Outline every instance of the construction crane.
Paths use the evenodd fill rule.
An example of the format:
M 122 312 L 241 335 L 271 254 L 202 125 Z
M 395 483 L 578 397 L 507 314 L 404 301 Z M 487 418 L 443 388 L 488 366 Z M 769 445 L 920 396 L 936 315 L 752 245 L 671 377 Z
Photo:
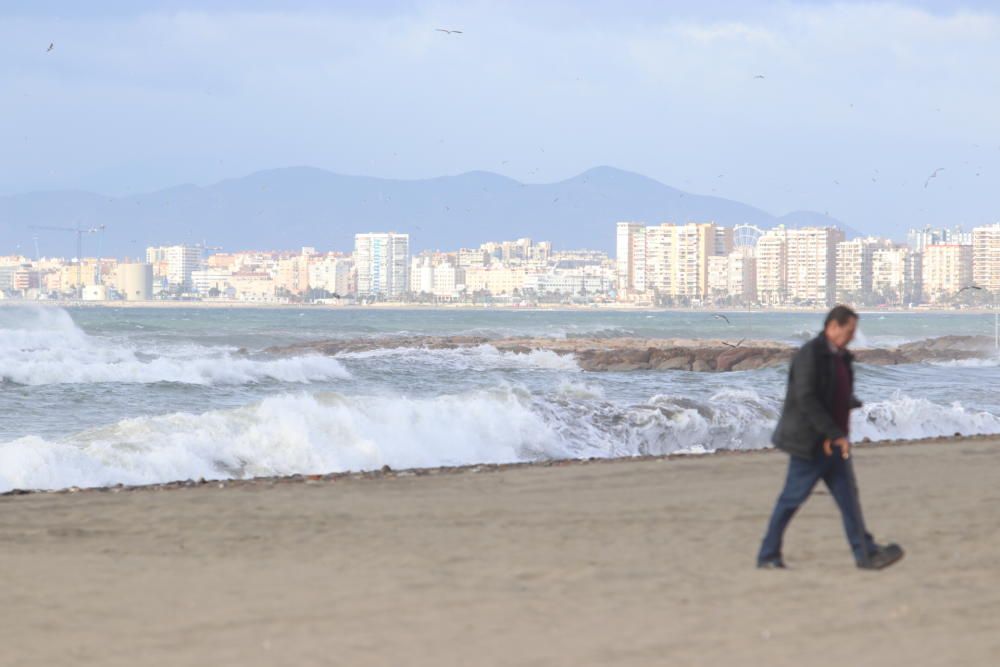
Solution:
M 55 231 L 72 232 L 76 234 L 77 275 L 76 278 L 76 297 L 79 301 L 82 296 L 82 239 L 84 234 L 89 234 L 101 232 L 105 229 L 105 225 L 89 228 L 84 228 L 78 224 L 74 227 L 63 227 L 53 226 L 31 225 L 30 229 L 49 231 Z

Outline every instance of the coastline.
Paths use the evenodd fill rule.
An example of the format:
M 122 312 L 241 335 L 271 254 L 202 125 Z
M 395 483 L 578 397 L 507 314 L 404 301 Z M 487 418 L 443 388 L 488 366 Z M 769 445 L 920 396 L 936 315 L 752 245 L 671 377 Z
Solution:
M 994 561 L 1000 542 L 995 515 L 1000 437 L 947 439 L 859 446 L 855 456 L 866 519 L 878 539 L 899 541 L 908 551 L 905 560 L 885 572 L 859 572 L 852 563 L 835 505 L 821 488 L 793 521 L 786 543 L 787 572 L 754 570 L 754 552 L 784 474 L 786 457 L 768 452 L 484 468 L 443 469 L 437 476 L 396 471 L 323 480 L 301 479 L 159 489 L 145 486 L 122 493 L 41 493 L 3 498 L 0 566 L 10 575 L 0 622 L 5 660 L 17 665 L 88 664 L 110 665 L 277 664 L 412 665 L 756 665 L 995 664 L 1000 653 L 995 620 L 1000 607 L 1000 578 Z
M 308 485 L 349 481 L 391 479 L 413 477 L 417 478 L 506 471 L 528 468 L 543 468 L 596 465 L 610 465 L 629 462 L 654 462 L 706 457 L 736 457 L 782 455 L 781 451 L 771 447 L 766 448 L 714 450 L 702 453 L 678 452 L 666 454 L 619 457 L 568 458 L 504 463 L 486 463 L 394 469 L 387 465 L 379 469 L 310 474 L 275 475 L 249 478 L 186 479 L 152 484 L 134 485 L 121 484 L 95 487 L 71 487 L 56 489 L 13 489 L 0 493 L 0 498 L 33 495 L 111 493 L 176 490 L 203 487 L 232 488 L 294 484 Z M 866 440 L 852 445 L 855 450 L 986 442 L 1000 444 L 1000 435 L 988 434 L 965 435 L 955 434 L 954 436 L 872 441 Z
M 420 304 L 406 303 L 344 304 L 241 302 L 213 301 L 64 301 L 7 299 L 0 301 L 0 308 L 7 306 L 36 306 L 68 308 L 173 309 L 219 309 L 332 310 L 391 310 L 438 311 L 471 310 L 486 311 L 543 312 L 589 312 L 698 313 L 811 313 L 820 314 L 828 312 L 829 307 L 795 307 L 789 306 L 748 309 L 732 307 L 668 307 L 631 305 L 624 303 L 594 304 L 547 304 L 531 306 L 521 306 L 509 304 Z M 994 309 L 981 307 L 957 308 L 921 307 L 911 308 L 883 308 L 859 307 L 855 309 L 862 315 L 895 314 L 993 314 Z

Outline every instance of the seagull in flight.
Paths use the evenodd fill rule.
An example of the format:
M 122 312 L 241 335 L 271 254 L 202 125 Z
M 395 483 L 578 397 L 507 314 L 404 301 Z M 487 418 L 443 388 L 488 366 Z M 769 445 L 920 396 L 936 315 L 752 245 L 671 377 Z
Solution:
M 726 324 L 731 324 L 731 323 L 727 316 L 723 314 L 719 313 L 715 313 L 712 318 L 724 320 L 728 323 Z
M 735 344 L 733 344 L 723 341 L 723 344 L 727 346 L 732 348 L 736 348 L 740 346 L 746 339 L 744 338 L 739 341 Z
M 51 41 L 46 51 L 47 52 L 51 52 L 54 48 L 54 43 L 51 43 Z
M 946 168 L 936 168 L 933 172 L 926 180 L 924 186 L 925 190 L 927 188 L 931 180 L 937 177 L 938 173 L 944 170 Z
M 760 79 L 762 80 L 766 78 L 765 75 L 761 74 L 758 74 L 753 76 L 753 79 Z
M 434 30 L 438 31 L 443 32 L 447 34 L 463 34 L 463 31 L 459 30 L 449 29 L 437 28 Z

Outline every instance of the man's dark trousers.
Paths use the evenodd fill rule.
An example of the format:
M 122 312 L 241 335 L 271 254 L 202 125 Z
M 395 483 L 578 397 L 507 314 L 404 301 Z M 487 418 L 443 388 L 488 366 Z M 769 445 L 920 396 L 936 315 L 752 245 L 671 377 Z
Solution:
M 865 530 L 859 502 L 855 495 L 853 472 L 850 459 L 842 459 L 839 449 L 835 447 L 831 456 L 818 453 L 810 458 L 791 456 L 785 485 L 773 512 L 758 558 L 758 562 L 775 560 L 781 557 L 783 535 L 787 526 L 795 513 L 806 500 L 817 482 L 822 479 L 832 494 L 840 510 L 846 534 L 857 562 L 862 563 L 865 558 L 861 540 L 862 532 L 868 555 L 875 552 L 876 546 L 872 536 Z

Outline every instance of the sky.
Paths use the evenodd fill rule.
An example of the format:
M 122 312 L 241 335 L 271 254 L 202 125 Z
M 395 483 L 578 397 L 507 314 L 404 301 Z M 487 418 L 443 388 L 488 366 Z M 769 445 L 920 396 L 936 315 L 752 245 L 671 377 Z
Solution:
M 977 225 L 1000 220 L 1000 13 L 996 2 L 670 2 L 528 1 L 486 2 L 183 0 L 86 2 L 47 0 L 0 3 L 0 195 L 71 188 L 119 196 L 187 183 L 203 185 L 265 169 L 306 164 L 341 173 L 410 179 L 488 169 L 527 183 L 561 181 L 598 164 L 636 171 L 683 190 L 732 198 L 778 214 L 804 209 L 825 212 L 862 231 L 900 230 L 917 225 Z

